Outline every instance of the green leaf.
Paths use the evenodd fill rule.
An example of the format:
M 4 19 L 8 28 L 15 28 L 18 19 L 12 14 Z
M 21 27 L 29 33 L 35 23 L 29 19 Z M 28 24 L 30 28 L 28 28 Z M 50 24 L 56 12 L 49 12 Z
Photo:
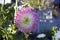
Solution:
M 8 40 L 14 40 L 12 35 L 8 35 Z

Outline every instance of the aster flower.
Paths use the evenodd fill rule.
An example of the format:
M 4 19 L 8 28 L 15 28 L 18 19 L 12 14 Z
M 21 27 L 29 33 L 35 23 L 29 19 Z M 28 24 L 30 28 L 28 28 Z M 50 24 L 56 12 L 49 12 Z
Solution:
M 15 17 L 14 22 L 15 23 L 17 28 L 22 32 L 30 32 L 34 30 L 35 30 L 38 25 L 38 18 L 39 18 L 37 13 L 30 9 L 31 8 L 25 7 L 27 8 L 22 8 L 22 9 L 18 11 Z

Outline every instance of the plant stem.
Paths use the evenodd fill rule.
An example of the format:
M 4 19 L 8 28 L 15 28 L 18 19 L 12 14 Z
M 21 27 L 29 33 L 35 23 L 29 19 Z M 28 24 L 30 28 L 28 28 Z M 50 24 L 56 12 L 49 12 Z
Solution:
M 26 40 L 28 40 L 28 36 L 30 36 L 26 33 L 24 33 Z
M 16 2 L 15 7 L 16 5 L 15 12 L 15 16 L 18 10 L 18 0 L 16 0 Z
M 1 11 L 3 11 L 4 3 L 5 5 L 5 0 L 3 0 L 1 8 Z
M 6 40 L 8 40 L 8 35 L 6 33 Z

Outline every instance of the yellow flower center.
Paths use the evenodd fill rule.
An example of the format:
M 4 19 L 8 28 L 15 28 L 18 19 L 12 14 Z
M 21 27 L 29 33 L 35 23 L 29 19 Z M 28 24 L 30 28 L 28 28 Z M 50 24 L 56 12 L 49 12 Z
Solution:
M 30 19 L 27 17 L 25 17 L 23 21 L 25 24 L 29 23 Z

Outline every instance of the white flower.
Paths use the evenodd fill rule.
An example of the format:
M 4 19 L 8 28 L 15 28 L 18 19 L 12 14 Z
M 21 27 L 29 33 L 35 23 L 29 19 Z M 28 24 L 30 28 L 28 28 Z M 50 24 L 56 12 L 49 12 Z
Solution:
M 10 32 L 11 34 L 12 29 L 10 26 L 7 30 L 9 34 Z
M 11 27 L 11 24 L 8 26 Z
M 58 40 L 60 37 L 60 31 L 57 31 L 56 36 L 56 40 Z
M 37 38 L 43 38 L 47 35 L 43 34 L 39 34 L 38 36 L 37 34 Z

